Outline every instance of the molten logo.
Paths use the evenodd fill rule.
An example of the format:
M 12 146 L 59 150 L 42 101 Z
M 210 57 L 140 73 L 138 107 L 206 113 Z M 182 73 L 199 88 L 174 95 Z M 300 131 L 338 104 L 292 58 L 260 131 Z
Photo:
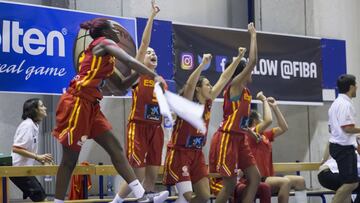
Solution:
M 20 23 L 17 21 L 2 20 L 2 29 L 0 35 L 0 49 L 4 52 L 11 53 L 9 52 L 14 52 L 19 54 L 23 54 L 24 48 L 26 53 L 36 56 L 41 54 L 46 51 L 46 55 L 50 56 L 54 56 L 54 42 L 56 39 L 58 46 L 58 56 L 65 57 L 65 42 L 64 37 L 62 33 L 54 30 L 49 32 L 47 36 L 40 30 L 35 28 L 31 28 L 26 30 L 20 27 Z M 22 41 L 20 40 L 22 36 Z

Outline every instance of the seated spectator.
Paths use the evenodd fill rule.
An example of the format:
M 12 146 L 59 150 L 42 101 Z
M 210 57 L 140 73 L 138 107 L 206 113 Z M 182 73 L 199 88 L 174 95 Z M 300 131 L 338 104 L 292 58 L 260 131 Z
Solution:
M 36 161 L 42 164 L 48 163 L 52 163 L 53 159 L 51 154 L 38 154 L 38 147 L 39 125 L 43 118 L 47 116 L 46 108 L 41 100 L 36 98 L 34 98 L 26 101 L 23 106 L 23 111 L 22 118 L 23 120 L 18 127 L 15 134 L 14 138 L 14 142 L 12 148 L 12 152 L 13 166 L 32 166 L 36 164 L 35 160 Z M 35 176 L 27 176 L 25 177 L 10 177 L 11 181 L 23 192 L 23 197 L 25 200 L 28 196 L 33 202 L 40 202 L 46 200 L 46 196 L 45 192 L 43 188 Z
M 263 102 L 263 109 L 264 115 L 262 120 L 259 113 L 255 111 L 252 111 L 249 118 L 249 132 L 247 136 L 247 139 L 252 152 L 256 160 L 257 166 L 262 177 L 262 181 L 270 185 L 273 194 L 278 194 L 278 203 L 287 203 L 289 200 L 289 193 L 291 189 L 300 190 L 305 190 L 305 181 L 303 177 L 294 175 L 289 175 L 282 177 L 275 176 L 273 167 L 272 154 L 272 143 L 274 139 L 288 130 L 288 125 L 279 108 L 275 99 L 271 97 L 266 98 L 261 91 L 259 92 L 256 97 Z M 275 114 L 277 120 L 278 126 L 268 129 L 272 122 L 272 117 L 271 108 Z
M 320 184 L 325 188 L 336 191 L 343 185 L 343 182 L 339 174 L 339 171 L 337 163 L 334 158 L 332 158 L 329 154 L 328 150 L 328 146 L 327 146 L 324 157 L 322 163 L 322 164 L 319 169 L 318 178 Z M 358 186 L 353 192 L 354 194 L 354 191 L 357 195 L 356 200 L 355 198 L 355 203 L 360 203 L 360 195 L 359 197 L 360 191 L 360 186 Z M 358 172 L 360 169 L 360 157 L 358 153 L 356 153 L 357 155 L 357 164 Z M 349 203 L 352 200 L 348 200 Z
M 260 182 L 256 192 L 256 196 L 260 201 L 260 203 L 271 203 L 271 189 L 269 185 L 263 182 Z M 243 173 L 240 169 L 238 172 L 238 176 L 240 180 L 236 185 L 234 192 L 234 194 L 232 198 L 233 202 L 237 203 L 241 202 L 241 196 L 246 188 L 247 182 L 246 178 L 243 178 Z M 210 178 L 210 187 L 212 194 L 217 195 L 223 187 L 222 183 L 221 178 Z

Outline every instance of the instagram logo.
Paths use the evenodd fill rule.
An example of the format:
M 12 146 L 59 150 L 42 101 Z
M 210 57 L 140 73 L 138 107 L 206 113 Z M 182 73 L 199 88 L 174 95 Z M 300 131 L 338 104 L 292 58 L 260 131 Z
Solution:
M 193 69 L 194 62 L 193 61 L 194 58 L 192 53 L 182 53 L 181 56 L 181 68 L 184 70 L 189 70 Z

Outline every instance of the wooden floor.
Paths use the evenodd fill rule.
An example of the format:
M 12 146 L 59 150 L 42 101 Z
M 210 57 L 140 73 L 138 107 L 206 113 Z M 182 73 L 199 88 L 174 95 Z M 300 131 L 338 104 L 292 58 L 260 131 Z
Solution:
M 96 197 L 93 198 L 95 199 L 78 200 L 66 200 L 65 203 L 92 203 L 92 202 L 96 203 L 105 202 L 107 203 L 112 201 L 113 200 L 109 198 L 103 199 L 96 199 Z M 25 200 L 11 200 L 8 202 L 14 203 L 18 203 L 33 202 L 29 199 Z M 126 198 L 124 202 L 136 202 L 136 199 L 134 198 Z M 176 200 L 177 198 L 177 196 L 169 196 L 167 200 Z M 42 203 L 53 203 L 53 201 L 46 201 Z
M 88 199 L 86 200 L 68 200 L 64 202 L 67 203 L 81 203 L 79 202 L 86 203 L 84 202 L 89 203 L 95 202 L 93 203 L 107 202 L 105 203 L 112 201 L 112 199 L 101 199 L 103 200 L 95 199 Z M 29 199 L 23 200 L 18 199 L 20 200 L 11 200 L 8 202 L 15 203 L 22 203 L 33 202 Z M 50 198 L 49 201 L 42 202 L 45 203 L 53 203 L 53 201 L 50 201 Z

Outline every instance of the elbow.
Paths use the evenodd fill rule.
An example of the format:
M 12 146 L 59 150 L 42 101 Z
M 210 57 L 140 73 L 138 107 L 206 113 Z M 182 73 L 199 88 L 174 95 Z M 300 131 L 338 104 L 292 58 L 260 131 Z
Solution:
M 15 153 L 19 153 L 19 149 L 13 146 L 12 148 L 12 152 Z
M 220 75 L 219 81 L 227 81 L 225 82 L 230 81 L 231 77 L 229 74 L 224 74 L 225 72 L 224 73 Z
M 272 119 L 270 118 L 266 119 L 266 117 L 263 121 L 265 127 L 266 126 L 267 127 L 271 125 L 272 123 Z
M 249 65 L 249 66 L 253 67 L 252 68 L 256 66 L 257 61 L 257 57 L 253 57 L 255 58 L 250 58 L 249 63 L 248 61 Z
M 148 39 L 144 39 L 143 37 L 142 41 L 142 45 L 146 47 L 148 47 L 150 43 L 150 40 Z
M 288 131 L 288 125 L 286 123 L 285 125 L 281 127 L 282 131 L 284 132 Z
M 354 126 L 352 125 L 348 125 L 350 126 L 343 126 L 342 129 L 344 132 L 349 134 L 353 133 L 353 130 Z

